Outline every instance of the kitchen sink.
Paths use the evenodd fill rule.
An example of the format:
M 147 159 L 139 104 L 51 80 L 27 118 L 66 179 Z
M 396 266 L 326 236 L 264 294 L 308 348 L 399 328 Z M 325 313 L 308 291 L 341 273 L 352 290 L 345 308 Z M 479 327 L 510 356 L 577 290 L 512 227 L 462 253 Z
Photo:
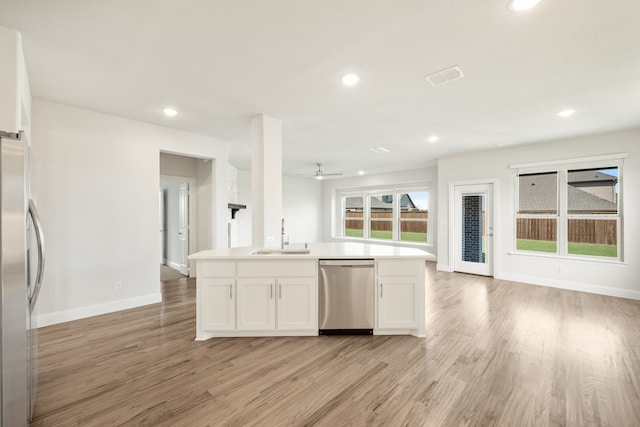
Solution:
M 265 248 L 263 249 L 259 249 L 255 250 L 250 253 L 252 255 L 275 255 L 296 254 L 309 254 L 311 249 L 305 248 L 287 248 L 283 249 L 275 248 Z

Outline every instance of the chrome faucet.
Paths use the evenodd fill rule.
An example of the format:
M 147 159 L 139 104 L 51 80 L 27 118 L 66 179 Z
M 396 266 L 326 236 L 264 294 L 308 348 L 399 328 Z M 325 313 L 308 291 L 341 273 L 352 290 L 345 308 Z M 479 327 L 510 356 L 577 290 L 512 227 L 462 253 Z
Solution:
M 285 244 L 286 244 L 288 244 L 288 241 L 285 243 L 285 234 L 284 223 L 285 219 L 283 218 L 282 217 L 281 228 L 281 245 L 280 249 L 284 249 Z

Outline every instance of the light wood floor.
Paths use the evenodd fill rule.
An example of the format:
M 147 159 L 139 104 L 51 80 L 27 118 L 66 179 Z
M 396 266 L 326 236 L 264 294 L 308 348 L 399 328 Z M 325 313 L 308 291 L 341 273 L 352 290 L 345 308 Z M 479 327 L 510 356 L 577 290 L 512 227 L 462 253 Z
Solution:
M 193 278 L 163 283 L 163 303 L 43 328 L 40 333 L 39 390 L 33 426 L 84 426 L 125 425 L 173 426 L 385 425 L 430 426 L 485 425 L 529 426 L 564 425 L 640 426 L 640 302 L 501 281 L 476 276 L 436 272 L 432 263 L 427 265 L 427 339 L 402 336 L 214 339 L 195 343 L 195 286 Z

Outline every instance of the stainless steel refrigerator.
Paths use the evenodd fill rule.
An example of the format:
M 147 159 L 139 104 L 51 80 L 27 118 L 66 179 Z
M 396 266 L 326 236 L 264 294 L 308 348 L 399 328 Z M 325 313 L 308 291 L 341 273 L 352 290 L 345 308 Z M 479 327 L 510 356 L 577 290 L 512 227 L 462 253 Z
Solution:
M 2 427 L 26 425 L 31 417 L 35 398 L 37 347 L 37 338 L 34 309 L 42 281 L 44 257 L 41 225 L 34 204 L 27 196 L 28 163 L 27 158 L 28 148 L 23 134 L 0 131 L 0 328 L 0 374 L 1 378 L 0 389 L 0 423 Z

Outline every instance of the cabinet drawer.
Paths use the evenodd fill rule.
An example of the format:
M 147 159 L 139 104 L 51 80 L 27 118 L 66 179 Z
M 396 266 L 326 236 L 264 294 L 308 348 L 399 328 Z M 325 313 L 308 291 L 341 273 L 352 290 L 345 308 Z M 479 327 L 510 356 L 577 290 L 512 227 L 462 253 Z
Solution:
M 401 260 L 379 260 L 377 263 L 377 272 L 378 276 L 419 276 L 424 274 L 425 266 L 425 261 L 421 259 L 412 259 L 410 260 L 405 259 Z
M 312 277 L 317 275 L 317 262 L 307 260 L 303 261 L 282 261 L 266 260 L 264 261 L 242 261 L 238 262 L 238 277 Z
M 198 277 L 234 277 L 236 274 L 236 267 L 235 262 L 225 261 L 200 261 L 197 266 L 197 273 Z

